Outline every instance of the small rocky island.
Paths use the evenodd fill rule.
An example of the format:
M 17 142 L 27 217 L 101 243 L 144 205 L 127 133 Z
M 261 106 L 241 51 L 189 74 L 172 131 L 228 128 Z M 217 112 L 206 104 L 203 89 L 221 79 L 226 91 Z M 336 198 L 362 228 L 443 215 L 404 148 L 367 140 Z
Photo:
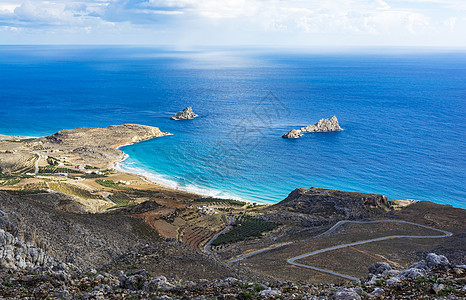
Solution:
M 320 120 L 315 124 L 300 128 L 301 129 L 292 129 L 282 136 L 284 138 L 298 138 L 302 136 L 302 133 L 317 132 L 326 132 L 339 131 L 343 130 L 339 125 L 338 120 L 336 116 L 331 117 L 333 118 L 327 119 L 324 118 Z
M 169 119 L 174 120 L 183 120 L 192 119 L 198 116 L 198 115 L 193 112 L 192 107 L 186 107 L 184 110 L 180 111 L 174 115 Z

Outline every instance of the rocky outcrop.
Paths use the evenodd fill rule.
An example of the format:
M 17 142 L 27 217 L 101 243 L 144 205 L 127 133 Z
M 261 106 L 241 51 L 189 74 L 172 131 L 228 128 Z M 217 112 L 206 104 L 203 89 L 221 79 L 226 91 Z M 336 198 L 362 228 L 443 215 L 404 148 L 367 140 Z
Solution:
M 466 266 L 450 266 L 444 269 L 430 269 L 425 271 L 426 277 L 410 278 L 399 277 L 397 281 L 391 281 L 390 277 L 395 278 L 395 273 L 399 271 L 384 274 L 370 275 L 370 279 L 362 284 L 352 284 L 348 283 L 340 285 L 326 284 L 283 282 L 278 281 L 252 282 L 241 277 L 239 279 L 231 277 L 206 280 L 187 280 L 175 277 L 166 277 L 162 275 L 152 275 L 144 269 L 135 270 L 115 271 L 89 269 L 85 271 L 54 266 L 50 268 L 37 268 L 29 272 L 8 270 L 0 270 L 0 279 L 2 283 L 1 296 L 7 298 L 21 299 L 25 298 L 42 299 L 47 297 L 55 299 L 235 299 L 309 299 L 322 300 L 326 299 L 343 300 L 372 299 L 464 299 L 465 287 L 464 288 Z
M 284 138 L 298 138 L 302 136 L 302 134 L 300 130 L 293 129 L 291 130 L 282 136 Z
M 425 259 L 411 265 L 408 269 L 402 270 L 397 270 L 393 268 L 385 262 L 379 262 L 374 264 L 369 267 L 369 275 L 367 279 L 364 283 L 367 289 L 373 291 L 367 296 L 376 296 L 380 298 L 397 299 L 420 299 L 450 295 L 449 299 L 460 299 L 456 296 L 463 294 L 466 290 L 464 287 L 464 276 L 466 269 L 466 265 L 452 265 L 445 256 L 433 253 L 429 253 Z
M 198 116 L 193 112 L 192 107 L 186 107 L 185 109 L 177 113 L 170 118 L 172 120 L 181 120 L 192 119 Z
M 313 187 L 309 189 L 299 188 L 293 191 L 282 201 L 268 208 L 268 212 L 264 217 L 271 221 L 282 222 L 290 222 L 305 227 L 326 224 L 330 221 L 349 219 L 355 219 L 367 217 L 377 213 L 384 213 L 386 208 L 391 206 L 386 196 L 382 195 L 351 192 L 317 188 Z
M 311 132 L 322 132 L 339 131 L 343 130 L 339 125 L 336 115 L 331 118 L 329 119 L 322 119 L 320 120 L 315 124 L 300 128 L 300 131 L 304 133 Z
M 10 233 L 0 228 L 0 268 L 17 269 L 32 269 L 38 267 L 49 265 L 54 261 L 47 255 L 43 249 L 35 247 L 30 243 L 26 243 L 20 238 L 14 236 Z
M 326 132 L 339 131 L 343 130 L 339 125 L 338 120 L 336 116 L 331 117 L 333 118 L 327 119 L 322 119 L 320 120 L 315 124 L 300 128 L 301 129 L 293 129 L 288 132 L 281 137 L 285 138 L 297 138 L 303 135 L 301 134 L 303 133 L 316 132 Z

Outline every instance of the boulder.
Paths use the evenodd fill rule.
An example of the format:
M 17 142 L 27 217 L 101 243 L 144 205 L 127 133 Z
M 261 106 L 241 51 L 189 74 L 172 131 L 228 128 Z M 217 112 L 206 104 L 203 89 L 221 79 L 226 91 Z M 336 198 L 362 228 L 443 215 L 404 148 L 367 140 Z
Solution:
M 429 253 L 426 257 L 425 262 L 426 260 L 426 264 L 429 269 L 434 269 L 441 268 L 445 269 L 445 268 L 449 267 L 450 263 L 448 259 L 444 256 L 442 255 L 438 255 L 434 253 Z
M 336 300 L 357 300 L 361 299 L 361 298 L 355 290 L 351 288 L 342 288 L 335 293 L 334 298 Z
M 378 275 L 382 274 L 386 271 L 388 271 L 392 270 L 392 268 L 388 263 L 382 262 L 378 262 L 373 264 L 369 267 L 369 273 L 371 274 Z

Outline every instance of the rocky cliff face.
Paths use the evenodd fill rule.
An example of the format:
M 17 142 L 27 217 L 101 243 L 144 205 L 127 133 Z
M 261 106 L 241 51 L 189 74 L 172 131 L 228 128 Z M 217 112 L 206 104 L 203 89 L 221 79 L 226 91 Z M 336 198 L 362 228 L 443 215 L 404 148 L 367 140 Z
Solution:
M 195 117 L 197 117 L 197 115 L 193 112 L 192 107 L 186 107 L 185 109 L 177 113 L 173 116 L 170 118 L 173 120 L 180 120 L 191 119 Z
M 379 212 L 385 212 L 386 208 L 391 206 L 386 196 L 373 194 L 359 193 L 317 188 L 313 188 L 308 189 L 300 188 L 296 189 L 289 194 L 287 198 L 269 208 L 270 213 L 265 215 L 268 219 L 280 222 L 284 220 L 304 226 L 322 225 L 331 221 L 347 219 L 355 219 L 368 217 L 372 214 Z
M 331 117 L 333 118 L 327 119 L 322 119 L 320 120 L 315 124 L 300 128 L 301 129 L 293 129 L 288 132 L 281 137 L 285 138 L 297 138 L 303 135 L 301 134 L 303 133 L 316 132 L 326 132 L 339 131 L 343 130 L 339 125 L 338 120 L 336 116 Z
M 0 228 L 0 268 L 17 269 L 31 269 L 52 264 L 53 260 L 47 255 L 43 249 L 34 246 L 30 243 L 26 243 L 20 238 L 16 237 Z

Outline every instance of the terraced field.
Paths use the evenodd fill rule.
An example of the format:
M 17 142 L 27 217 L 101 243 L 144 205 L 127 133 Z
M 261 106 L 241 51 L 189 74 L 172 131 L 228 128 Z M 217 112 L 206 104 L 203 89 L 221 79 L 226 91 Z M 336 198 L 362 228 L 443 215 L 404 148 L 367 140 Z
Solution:
M 202 227 L 196 227 L 198 226 L 195 227 L 189 227 L 183 232 L 183 236 L 182 241 L 187 245 L 192 248 L 197 249 L 201 249 L 201 244 L 206 241 L 208 241 L 216 233 L 212 231 Z

